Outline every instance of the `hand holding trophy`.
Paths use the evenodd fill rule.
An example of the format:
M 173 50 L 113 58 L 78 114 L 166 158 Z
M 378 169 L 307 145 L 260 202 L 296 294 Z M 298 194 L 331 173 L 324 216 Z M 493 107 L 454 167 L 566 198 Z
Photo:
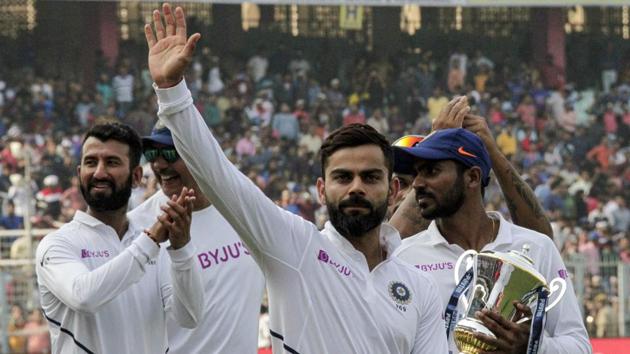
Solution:
M 447 330 L 448 334 L 455 321 L 454 314 L 459 297 L 472 285 L 464 304 L 466 311 L 465 317 L 454 326 L 454 340 L 459 350 L 465 354 L 474 354 L 497 350 L 496 340 L 480 340 L 480 337 L 494 339 L 498 338 L 475 314 L 479 312 L 486 314 L 493 312 L 504 320 L 520 324 L 532 320 L 527 348 L 527 353 L 536 353 L 539 347 L 545 313 L 559 303 L 567 288 L 566 280 L 557 277 L 548 283 L 545 279 L 534 267 L 533 261 L 528 257 L 529 245 L 524 245 L 522 251 L 511 251 L 507 253 L 486 251 L 480 253 L 470 250 L 461 255 L 455 267 L 455 275 L 458 285 L 454 291 L 446 311 Z M 524 306 L 514 306 L 515 303 L 521 303 L 533 310 L 533 319 L 521 316 Z M 460 280 L 459 271 L 464 260 L 469 262 L 470 268 Z M 547 306 L 547 296 L 558 293 L 553 302 Z

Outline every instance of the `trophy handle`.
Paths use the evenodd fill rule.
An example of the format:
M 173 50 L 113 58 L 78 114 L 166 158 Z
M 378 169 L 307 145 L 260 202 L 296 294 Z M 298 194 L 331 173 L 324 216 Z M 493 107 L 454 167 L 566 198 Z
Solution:
M 478 252 L 474 250 L 468 250 L 461 254 L 457 261 L 455 265 L 454 272 L 454 283 L 457 284 L 460 282 L 461 278 L 464 275 L 460 274 L 461 265 L 464 260 L 469 260 L 469 263 L 466 264 L 466 270 L 470 267 L 473 259 L 478 253 Z
M 565 280 L 561 278 L 554 278 L 549 284 L 550 292 L 549 296 L 558 292 L 559 289 L 560 293 L 555 297 L 554 301 L 547 305 L 544 312 L 547 312 L 557 305 L 563 297 L 567 289 L 567 284 Z M 531 317 L 526 317 L 521 319 L 516 322 L 518 324 L 531 320 Z
M 556 297 L 553 302 L 546 307 L 545 312 L 547 312 L 557 305 L 563 297 L 567 289 L 567 284 L 565 280 L 561 278 L 555 278 L 549 283 L 550 291 L 550 296 L 554 294 L 560 290 L 559 294 Z
M 458 285 L 463 275 L 460 272 L 461 267 L 463 260 L 467 260 L 465 268 L 466 272 L 472 265 L 474 259 L 478 252 L 474 250 L 467 250 L 459 257 L 456 263 L 454 271 L 454 284 Z M 459 298 L 465 310 L 467 311 L 469 306 L 466 296 Z

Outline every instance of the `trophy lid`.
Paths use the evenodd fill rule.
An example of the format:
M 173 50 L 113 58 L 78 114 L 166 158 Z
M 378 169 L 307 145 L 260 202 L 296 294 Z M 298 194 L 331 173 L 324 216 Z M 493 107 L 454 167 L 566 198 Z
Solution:
M 514 250 L 510 250 L 508 254 L 512 255 L 518 259 L 519 259 L 525 262 L 529 265 L 533 267 L 534 263 L 532 259 L 529 257 L 530 245 L 526 243 L 522 247 L 521 251 Z
M 516 267 L 523 269 L 537 278 L 542 281 L 543 284 L 547 284 L 545 278 L 535 269 L 533 260 L 529 257 L 530 245 L 526 243 L 522 247 L 521 251 L 513 250 L 508 251 L 510 252 L 487 251 L 481 252 L 480 255 L 486 254 L 487 255 L 491 255 L 496 258 L 500 259 L 505 262 L 509 263 Z

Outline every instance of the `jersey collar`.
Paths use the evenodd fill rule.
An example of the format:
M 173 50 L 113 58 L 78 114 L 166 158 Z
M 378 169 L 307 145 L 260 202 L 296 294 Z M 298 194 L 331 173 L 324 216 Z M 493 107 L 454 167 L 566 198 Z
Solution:
M 499 228 L 497 236 L 495 240 L 483 247 L 485 249 L 491 245 L 493 246 L 505 244 L 511 244 L 513 240 L 509 223 L 502 215 L 501 213 L 494 211 L 490 211 L 488 215 L 496 219 L 499 223 Z M 437 245 L 441 244 L 449 246 L 448 242 L 440 232 L 434 219 L 430 224 L 423 237 L 428 237 L 428 244 L 433 245 Z
M 111 226 L 105 224 L 99 220 L 88 214 L 78 209 L 75 213 L 73 220 L 83 224 L 89 227 L 94 228 L 99 226 L 103 226 L 108 228 L 112 230 Z M 143 230 L 142 226 L 137 224 L 133 219 L 128 219 L 129 223 L 127 231 L 123 237 L 123 241 L 124 240 L 129 237 L 133 239 L 140 234 Z
M 392 226 L 386 223 L 382 223 L 380 226 L 380 231 L 379 238 L 381 246 L 384 247 L 387 253 L 387 260 L 393 255 L 394 251 L 401 243 L 401 239 L 397 230 Z M 355 255 L 357 253 L 363 256 L 363 254 L 354 248 L 354 246 L 343 236 L 337 231 L 330 221 L 327 221 L 324 228 L 323 233 L 335 246 L 351 256 Z
M 73 219 L 76 221 L 86 225 L 90 227 L 95 227 L 99 225 L 104 225 L 101 221 L 88 214 L 87 213 L 80 210 L 76 210 L 75 214 Z

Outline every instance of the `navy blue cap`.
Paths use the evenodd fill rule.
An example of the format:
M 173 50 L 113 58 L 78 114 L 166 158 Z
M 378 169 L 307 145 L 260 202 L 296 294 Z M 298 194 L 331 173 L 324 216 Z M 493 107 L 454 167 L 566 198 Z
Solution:
M 159 126 L 161 127 L 156 127 L 152 130 L 150 135 L 142 137 L 142 141 L 143 147 L 149 146 L 155 143 L 170 146 L 174 146 L 174 144 L 171 132 L 168 128 L 164 126 Z
M 435 160 L 456 160 L 468 167 L 477 166 L 481 168 L 482 174 L 482 182 L 483 186 L 487 186 L 489 182 L 489 174 L 492 166 L 488 153 L 481 139 L 475 134 L 463 128 L 454 128 L 450 129 L 437 130 L 426 136 L 421 142 L 410 148 L 394 146 L 394 155 L 395 159 L 394 168 L 394 172 L 406 174 L 416 174 L 413 170 L 413 166 L 416 159 Z

